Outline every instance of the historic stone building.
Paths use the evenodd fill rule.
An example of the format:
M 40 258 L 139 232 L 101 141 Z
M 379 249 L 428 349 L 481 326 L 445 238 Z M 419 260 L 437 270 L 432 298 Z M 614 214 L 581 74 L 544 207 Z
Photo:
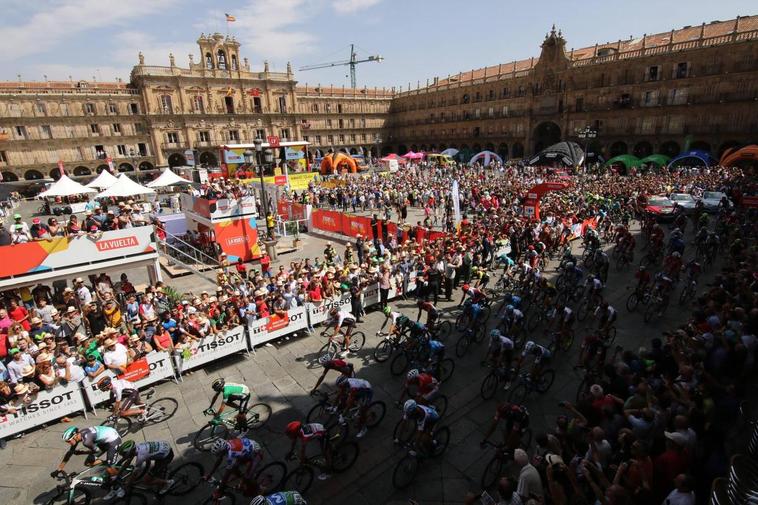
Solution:
M 394 151 L 439 150 L 451 147 L 477 152 L 487 148 L 507 158 L 519 158 L 530 155 L 560 140 L 574 140 L 583 145 L 576 132 L 588 126 L 597 131 L 597 137 L 590 145 L 589 151 L 608 157 L 628 153 L 643 157 L 655 152 L 674 156 L 686 148 L 709 150 L 715 157 L 732 145 L 758 143 L 758 15 L 705 24 L 576 50 L 567 48 L 563 35 L 554 28 L 544 39 L 539 57 L 502 64 L 433 80 L 427 86 L 401 92 L 392 102 L 386 145 Z
M 298 84 L 288 64 L 286 72 L 272 72 L 266 64 L 254 71 L 235 39 L 217 34 L 199 37 L 200 62 L 190 56 L 188 67 L 177 66 L 174 55 L 167 55 L 169 66 L 146 66 L 141 55 L 128 83 L 72 82 L 0 82 L 0 171 L 6 181 L 56 176 L 59 159 L 74 176 L 87 176 L 108 167 L 108 159 L 120 171 L 151 170 L 162 165 L 185 165 L 185 151 L 193 149 L 202 165 L 218 166 L 219 146 L 272 135 L 310 142 L 313 157 L 334 148 L 357 154 L 441 150 L 450 147 L 475 151 L 490 149 L 509 159 L 528 156 L 560 140 L 578 140 L 576 131 L 589 127 L 598 132 L 588 151 L 606 158 L 627 152 L 642 157 L 652 153 L 674 155 L 686 148 L 709 150 L 715 157 L 731 146 L 758 142 L 758 16 L 716 22 L 579 49 L 568 49 L 561 31 L 551 30 L 543 41 L 540 56 L 440 78 L 414 90 L 353 89 Z

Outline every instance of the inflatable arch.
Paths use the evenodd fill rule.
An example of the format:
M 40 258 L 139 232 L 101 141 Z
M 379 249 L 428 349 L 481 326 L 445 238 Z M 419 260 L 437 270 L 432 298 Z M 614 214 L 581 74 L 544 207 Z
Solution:
M 357 165 L 353 158 L 345 153 L 339 152 L 335 154 L 330 153 L 326 155 L 321 162 L 320 171 L 321 175 L 331 175 L 341 173 L 343 170 L 352 173 L 357 173 Z
M 525 197 L 523 213 L 528 218 L 540 219 L 539 210 L 540 212 L 540 200 L 543 195 L 549 192 L 563 190 L 569 188 L 570 184 L 563 182 L 548 182 L 544 183 L 538 184 L 530 189 Z

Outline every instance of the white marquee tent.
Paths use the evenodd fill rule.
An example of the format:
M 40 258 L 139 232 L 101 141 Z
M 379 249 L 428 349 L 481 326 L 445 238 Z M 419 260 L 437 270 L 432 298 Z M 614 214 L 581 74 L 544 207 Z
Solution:
M 50 188 L 38 195 L 40 197 L 63 197 L 97 192 L 95 189 L 87 187 L 73 180 L 65 174 L 63 174 L 60 179 L 51 185 Z
M 116 183 L 118 179 L 114 176 L 107 170 L 103 170 L 97 177 L 86 185 L 87 187 L 94 188 L 101 190 L 106 189 Z
M 187 184 L 191 184 L 191 182 L 178 175 L 172 171 L 167 167 L 160 175 L 159 177 L 152 181 L 147 184 L 147 187 L 152 188 L 164 187 L 169 186 Z
M 155 194 L 155 190 L 141 185 L 131 179 L 126 174 L 122 174 L 117 178 L 117 182 L 104 191 L 98 194 L 95 198 L 120 197 L 125 197 L 150 194 Z
M 459 152 L 460 151 L 454 148 L 448 148 L 443 151 L 439 154 L 448 155 L 452 157 L 456 156 Z
M 472 165 L 476 163 L 481 161 L 482 165 L 486 167 L 496 160 L 502 164 L 503 162 L 502 158 L 494 152 L 485 150 L 478 153 L 472 157 L 469 161 L 469 165 Z

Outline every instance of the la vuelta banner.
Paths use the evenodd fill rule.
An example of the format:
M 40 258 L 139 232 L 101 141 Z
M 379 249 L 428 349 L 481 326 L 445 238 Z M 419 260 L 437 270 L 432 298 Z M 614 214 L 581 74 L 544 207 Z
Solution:
M 240 257 L 245 261 L 249 261 L 253 259 L 260 258 L 262 254 L 258 242 L 258 235 L 257 224 L 255 218 L 241 218 L 243 219 L 226 220 L 214 223 L 213 226 L 215 237 L 215 241 L 220 245 L 223 252 L 226 253 L 229 262 L 236 263 Z
M 357 237 L 358 234 L 368 238 L 372 238 L 371 222 L 370 218 L 362 216 L 357 216 L 344 213 L 342 223 L 342 234 L 353 237 Z
M 343 231 L 342 218 L 343 220 L 343 214 L 339 212 L 319 209 L 315 209 L 312 214 L 312 222 L 314 227 L 320 230 L 338 233 L 342 233 Z
M 267 318 L 257 320 L 248 326 L 248 335 L 251 348 L 294 332 L 307 328 L 307 312 L 305 307 L 301 306 L 287 311 L 285 316 L 273 315 Z
M 52 390 L 42 390 L 32 397 L 31 402 L 17 406 L 15 414 L 0 414 L 0 439 L 25 431 L 68 415 L 72 413 L 85 410 L 85 404 L 79 384 L 75 382 L 70 382 L 65 385 L 60 384 L 55 386 Z
M 148 354 L 143 358 L 135 361 L 128 366 L 126 373 L 117 378 L 132 381 L 139 390 L 161 380 L 169 378 L 175 378 L 174 368 L 170 354 L 166 352 L 159 352 L 155 351 Z M 107 371 L 94 378 L 87 377 L 82 381 L 83 391 L 89 405 L 93 407 L 110 399 L 110 392 L 103 392 L 98 389 L 96 383 L 104 376 L 116 377 L 112 371 Z
M 247 342 L 244 333 L 244 326 L 238 326 L 229 330 L 222 334 L 208 336 L 198 342 L 194 343 L 187 356 L 179 354 L 175 355 L 174 358 L 178 372 L 181 373 L 209 362 L 217 360 L 229 355 L 243 350 L 247 350 Z

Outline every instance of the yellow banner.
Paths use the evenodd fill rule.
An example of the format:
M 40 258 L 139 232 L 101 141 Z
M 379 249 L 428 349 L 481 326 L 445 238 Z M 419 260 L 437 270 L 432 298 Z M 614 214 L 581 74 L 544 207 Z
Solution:
M 290 190 L 295 191 L 301 191 L 308 188 L 308 184 L 317 177 L 318 173 L 314 172 L 306 172 L 302 173 L 289 173 L 289 180 Z M 275 184 L 275 177 L 264 177 L 264 182 L 268 184 Z

